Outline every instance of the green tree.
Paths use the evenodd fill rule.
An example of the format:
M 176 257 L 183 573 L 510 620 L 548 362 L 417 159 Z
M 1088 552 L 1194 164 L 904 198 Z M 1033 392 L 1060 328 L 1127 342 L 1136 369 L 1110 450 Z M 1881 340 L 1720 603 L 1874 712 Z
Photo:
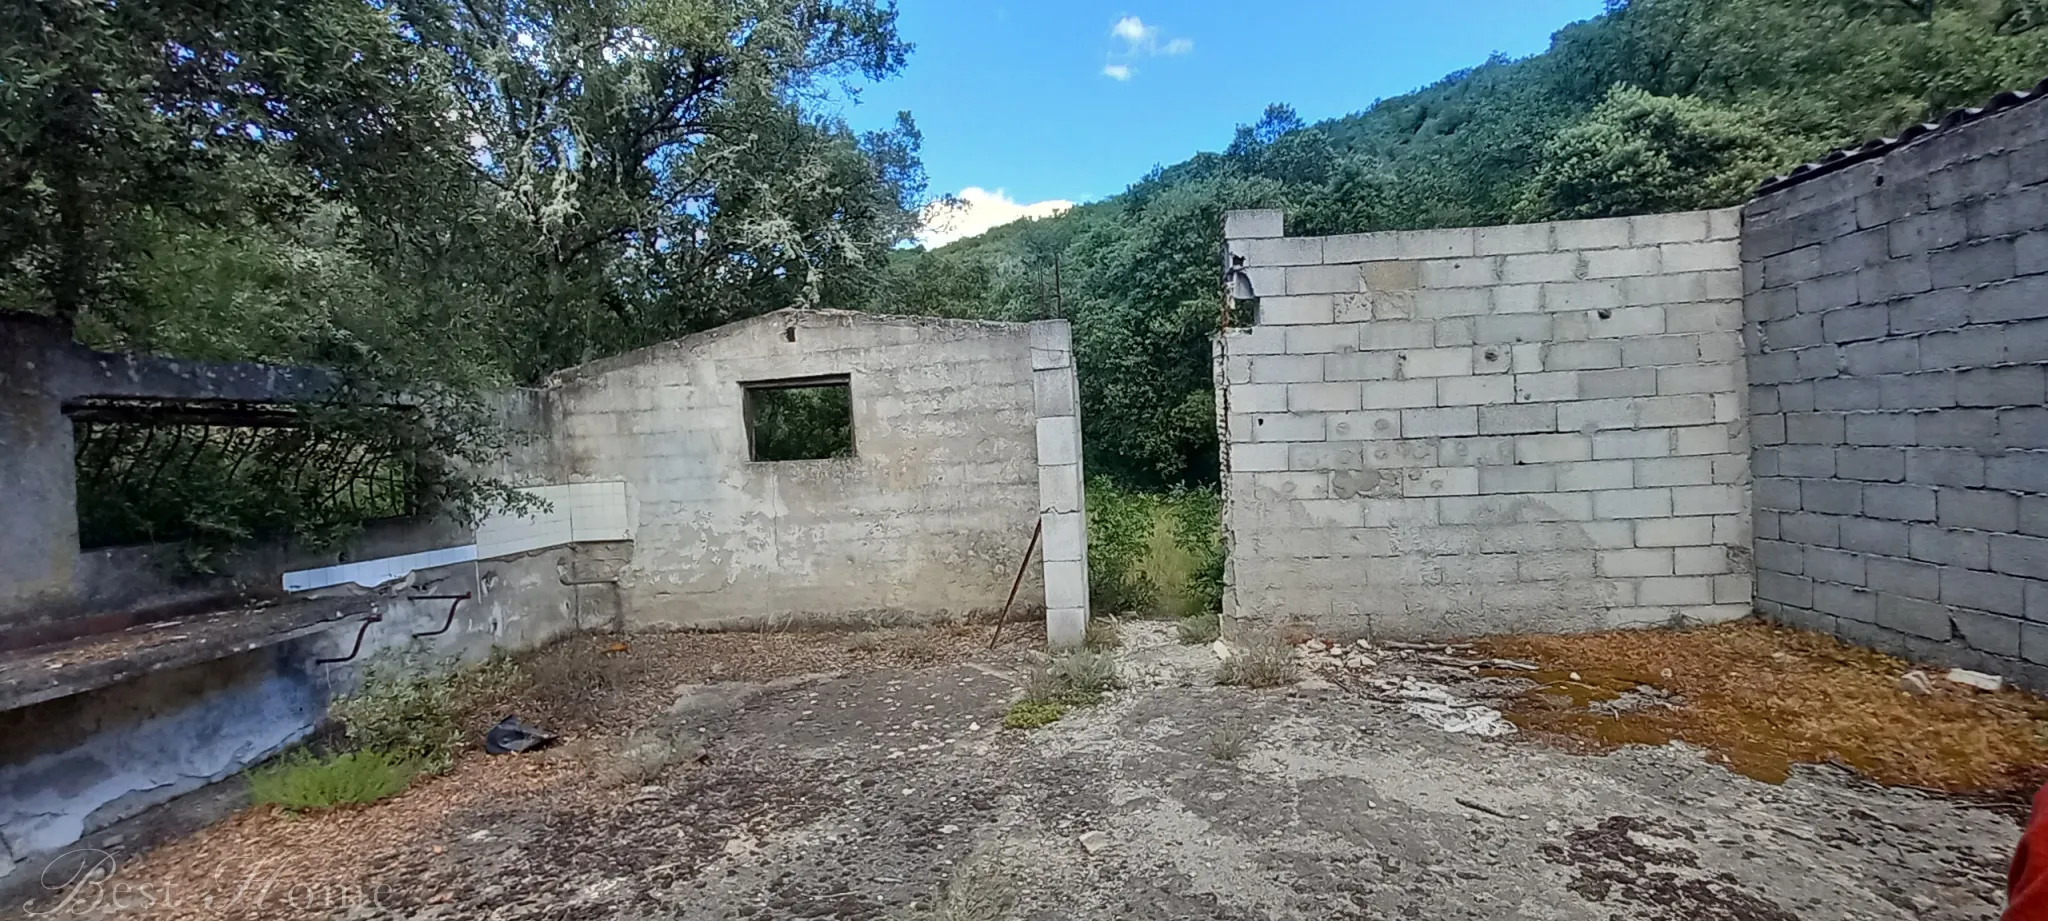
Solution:
M 1542 160 L 1517 211 L 1524 220 L 1592 218 L 1717 207 L 1740 202 L 1785 159 L 1781 142 L 1766 121 L 1755 114 L 1718 107 L 1695 98 L 1655 96 L 1638 89 L 1618 85 L 1586 119 L 1557 134 L 1544 148 Z

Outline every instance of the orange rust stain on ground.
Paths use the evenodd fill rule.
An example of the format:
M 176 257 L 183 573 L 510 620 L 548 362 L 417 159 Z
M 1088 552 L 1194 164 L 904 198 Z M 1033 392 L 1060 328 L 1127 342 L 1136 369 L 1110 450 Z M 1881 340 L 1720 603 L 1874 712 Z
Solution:
M 1785 781 L 1794 763 L 1838 763 L 1885 784 L 1925 787 L 1957 793 L 2027 797 L 2048 777 L 2048 701 L 2018 689 L 1987 693 L 1944 681 L 1945 669 L 1927 668 L 1936 692 L 1919 698 L 1900 691 L 1898 679 L 1914 666 L 1900 659 L 1847 645 L 1829 637 L 1748 620 L 1705 628 L 1636 630 L 1577 635 L 1527 635 L 1482 638 L 1473 642 L 1485 655 L 1535 661 L 1542 671 L 1494 673 L 1540 682 L 1504 708 L 1507 716 L 1521 728 L 1583 750 L 1606 750 L 1628 744 L 1660 745 L 1676 739 L 1712 751 L 1717 760 L 1748 776 L 1774 783 Z M 1640 685 L 1660 688 L 1684 698 L 1678 707 L 1652 706 L 1615 715 L 1587 709 L 1588 705 L 1615 699 Z

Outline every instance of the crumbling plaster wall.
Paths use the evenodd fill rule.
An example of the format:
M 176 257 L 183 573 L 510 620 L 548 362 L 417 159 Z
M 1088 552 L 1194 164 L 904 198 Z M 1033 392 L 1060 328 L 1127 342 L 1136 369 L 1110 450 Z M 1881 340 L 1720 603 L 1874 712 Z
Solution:
M 1060 438 L 1039 419 L 1035 378 L 1033 342 L 1064 345 L 1069 337 L 1063 320 L 1029 325 L 795 310 L 779 312 L 560 373 L 553 380 L 555 428 L 571 478 L 620 478 L 630 484 L 639 506 L 635 557 L 619 574 L 622 604 L 630 625 L 709 628 L 764 624 L 923 620 L 990 612 L 1003 604 L 1042 508 L 1039 447 Z M 758 463 L 749 458 L 743 383 L 844 374 L 850 377 L 855 453 L 854 457 Z M 1069 548 L 1086 539 L 1074 504 L 1072 518 L 1047 536 L 1046 567 L 1032 566 L 1020 596 L 1033 611 L 1046 595 L 1043 572 L 1086 578 L 1083 557 Z M 1073 412 L 1073 456 L 1068 473 L 1079 483 L 1078 414 Z M 1060 593 L 1058 607 L 1085 612 L 1085 599 Z
M 1914 658 L 1996 672 L 2048 690 L 2048 397 L 2048 106 L 2034 102 L 1935 134 L 1887 154 L 1756 198 L 1744 211 L 1743 253 L 1754 439 L 1757 608 L 1775 619 Z
M 1412 638 L 1728 619 L 1748 613 L 1750 601 L 1748 483 L 1736 213 L 1730 210 L 1618 219 L 1313 238 L 1285 238 L 1280 212 L 1234 212 L 1226 225 L 1237 297 L 1256 300 L 1256 324 L 1218 337 L 1218 389 L 1227 457 L 1225 528 L 1230 549 L 1228 613 L 1233 624 L 1304 620 L 1340 633 Z

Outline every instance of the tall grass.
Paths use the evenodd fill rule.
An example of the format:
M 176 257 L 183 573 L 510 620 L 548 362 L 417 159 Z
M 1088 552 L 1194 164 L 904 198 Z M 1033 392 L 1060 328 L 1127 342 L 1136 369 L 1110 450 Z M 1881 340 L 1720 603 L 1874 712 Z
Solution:
M 1089 552 L 1091 601 L 1100 612 L 1167 617 L 1195 617 L 1220 611 L 1223 565 L 1219 499 L 1214 491 L 1179 489 L 1164 494 L 1129 492 L 1102 478 L 1088 483 Z

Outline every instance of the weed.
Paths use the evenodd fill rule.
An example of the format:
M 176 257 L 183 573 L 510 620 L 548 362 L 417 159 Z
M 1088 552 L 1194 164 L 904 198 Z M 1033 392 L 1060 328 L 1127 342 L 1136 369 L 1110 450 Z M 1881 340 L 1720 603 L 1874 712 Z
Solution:
M 295 811 L 374 802 L 403 791 L 420 771 L 418 763 L 379 751 L 365 750 L 318 757 L 302 749 L 248 773 L 252 802 L 256 805 L 276 805 Z
M 1122 640 L 1117 622 L 1112 616 L 1100 616 L 1089 619 L 1084 636 L 1084 647 L 1091 650 L 1109 650 L 1121 646 Z
M 1216 680 L 1217 684 L 1257 688 L 1274 687 L 1292 683 L 1299 678 L 1299 664 L 1295 658 L 1293 645 L 1276 635 L 1266 635 L 1254 638 L 1245 644 L 1231 646 L 1230 655 L 1220 664 Z
M 1052 659 L 1045 670 L 1047 675 L 1065 691 L 1099 694 L 1115 688 L 1118 682 L 1116 659 L 1111 653 L 1084 649 L 1069 652 Z
M 1206 748 L 1209 755 L 1217 761 L 1232 762 L 1242 758 L 1248 750 L 1253 737 L 1248 730 L 1241 728 L 1229 728 L 1212 733 L 1206 741 Z
M 369 672 L 359 693 L 336 700 L 330 712 L 344 724 L 347 738 L 354 749 L 385 753 L 429 773 L 438 773 L 452 766 L 455 753 L 470 739 L 469 720 L 482 706 L 513 691 L 525 678 L 518 665 L 503 657 L 494 657 L 481 665 L 444 675 L 398 676 L 376 669 Z
M 591 633 L 557 642 L 518 656 L 522 703 L 532 708 L 528 715 L 537 717 L 557 728 L 593 725 L 614 710 L 617 696 L 633 685 L 647 671 L 645 661 L 627 651 L 616 653 L 612 636 Z
M 1180 643 L 1190 645 L 1206 645 L 1214 642 L 1221 637 L 1219 616 L 1213 614 L 1201 614 L 1181 619 L 1176 627 Z
M 907 914 L 900 916 L 905 921 L 997 921 L 1009 917 L 1018 900 L 1018 887 L 1014 880 L 1000 871 L 981 864 L 971 864 L 958 871 L 948 880 L 945 891 L 928 907 L 916 906 Z
M 1057 721 L 1073 708 L 1070 704 L 1054 700 L 1035 700 L 1027 698 L 1013 703 L 1003 719 L 1003 728 L 1023 730 L 1037 729 Z
M 1220 526 L 1220 498 L 1214 491 L 1179 488 L 1165 494 L 1130 492 L 1101 479 L 1088 483 L 1090 594 L 1097 609 L 1151 616 L 1189 616 L 1220 611 L 1224 554 Z
M 703 746 L 693 739 L 672 739 L 660 733 L 651 732 L 638 734 L 617 751 L 612 761 L 611 772 L 619 783 L 633 785 L 642 785 L 653 782 L 675 765 L 702 761 L 706 755 Z

